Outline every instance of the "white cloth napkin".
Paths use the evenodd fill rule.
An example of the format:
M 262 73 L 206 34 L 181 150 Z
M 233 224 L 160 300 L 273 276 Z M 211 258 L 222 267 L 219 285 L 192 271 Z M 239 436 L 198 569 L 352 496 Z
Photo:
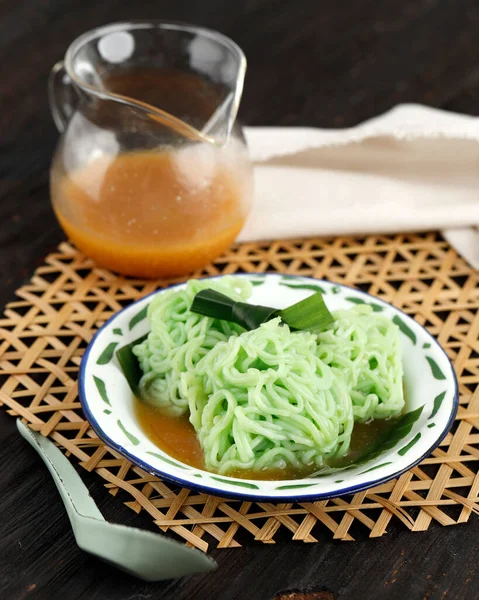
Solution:
M 254 127 L 245 128 L 251 157 L 255 164 L 255 200 L 251 215 L 239 237 L 239 241 L 247 241 L 322 235 L 385 233 L 441 229 L 448 240 L 473 267 L 479 267 L 479 119 L 417 105 L 400 105 L 383 115 L 350 129 L 330 130 L 309 128 Z

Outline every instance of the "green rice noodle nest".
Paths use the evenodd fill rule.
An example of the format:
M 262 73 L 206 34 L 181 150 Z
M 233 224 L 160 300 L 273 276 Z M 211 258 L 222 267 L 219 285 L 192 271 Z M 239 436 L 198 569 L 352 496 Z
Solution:
M 348 453 L 355 421 L 365 422 L 371 419 L 386 419 L 399 415 L 404 408 L 403 379 L 399 329 L 389 318 L 374 312 L 371 306 L 361 304 L 347 310 L 334 311 L 334 324 L 324 332 L 291 331 L 278 317 L 248 332 L 238 325 L 192 313 L 190 309 L 195 296 L 202 289 L 210 288 L 239 301 L 247 300 L 251 294 L 251 283 L 243 277 L 225 277 L 218 280 L 190 280 L 185 288 L 168 290 L 154 298 L 148 309 L 150 332 L 145 340 L 133 348 L 143 373 L 140 383 L 141 399 L 175 416 L 188 415 L 203 449 L 206 468 L 224 474 L 245 470 L 296 468 L 320 469 L 332 458 L 341 458 Z
M 185 288 L 179 290 L 174 288 L 156 296 L 148 307 L 148 317 L 150 332 L 146 340 L 134 347 L 133 352 L 138 358 L 143 375 L 140 381 L 140 393 L 143 400 L 165 410 L 170 414 L 179 416 L 188 412 L 188 402 L 180 388 L 180 378 L 182 373 L 194 369 L 199 360 L 219 342 L 224 342 L 233 336 L 237 336 L 245 330 L 236 324 L 199 315 L 190 311 L 195 296 L 200 290 L 208 288 L 216 290 L 238 301 L 247 299 L 251 294 L 252 284 L 245 278 L 227 276 L 218 281 L 206 280 L 189 280 Z
M 236 469 L 255 469 L 315 466 L 320 467 L 328 457 L 340 457 L 348 452 L 353 425 L 353 410 L 348 390 L 344 382 L 335 376 L 332 369 L 317 356 L 316 335 L 308 332 L 293 332 L 277 318 L 239 336 L 218 343 L 197 364 L 195 369 L 182 375 L 181 392 L 188 400 L 191 421 L 198 435 L 204 454 L 206 467 L 224 474 Z
M 355 420 L 363 422 L 373 419 L 383 419 L 398 416 L 404 408 L 403 377 L 399 331 L 398 327 L 389 318 L 374 312 L 370 305 L 359 305 L 347 310 L 338 310 L 333 313 L 335 321 L 331 328 L 317 335 L 317 356 L 332 368 L 337 377 L 343 378 L 350 392 Z

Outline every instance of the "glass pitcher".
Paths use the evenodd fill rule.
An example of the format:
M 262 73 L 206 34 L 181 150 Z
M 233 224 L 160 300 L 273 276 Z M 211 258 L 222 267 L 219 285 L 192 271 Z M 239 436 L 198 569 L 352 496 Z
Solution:
M 241 96 L 246 66 L 244 55 L 237 45 L 221 34 L 194 26 L 161 22 L 132 22 L 105 26 L 86 33 L 72 43 L 63 61 L 53 68 L 49 84 L 50 105 L 54 120 L 62 135 L 54 157 L 51 172 L 51 194 L 54 211 L 64 231 L 80 250 L 101 265 L 126 275 L 157 278 L 186 274 L 205 265 L 229 246 L 242 228 L 252 200 L 252 170 L 241 129 L 235 122 Z

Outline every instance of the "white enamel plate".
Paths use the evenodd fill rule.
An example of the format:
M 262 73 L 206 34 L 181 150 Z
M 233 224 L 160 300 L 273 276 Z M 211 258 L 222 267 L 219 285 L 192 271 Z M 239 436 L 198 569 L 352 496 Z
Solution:
M 314 478 L 277 481 L 263 481 L 232 478 L 197 469 L 172 458 L 150 441 L 140 427 L 133 409 L 133 395 L 114 355 L 119 348 L 136 340 L 148 332 L 146 312 L 152 296 L 145 297 L 122 310 L 108 321 L 97 333 L 87 349 L 82 361 L 79 378 L 79 391 L 82 407 L 86 417 L 97 434 L 106 444 L 148 472 L 186 487 L 221 496 L 244 497 L 271 500 L 305 500 L 324 499 L 357 492 L 396 477 L 417 464 L 437 447 L 452 425 L 458 407 L 458 389 L 455 375 L 448 357 L 432 336 L 420 325 L 398 309 L 372 296 L 348 287 L 310 278 L 267 274 L 263 275 L 238 275 L 250 279 L 254 283 L 251 303 L 283 308 L 303 299 L 315 291 L 322 291 L 329 309 L 349 308 L 356 303 L 367 303 L 393 320 L 400 327 L 403 358 L 405 388 L 409 417 L 405 435 L 395 438 L 382 453 L 366 462 L 348 469 Z

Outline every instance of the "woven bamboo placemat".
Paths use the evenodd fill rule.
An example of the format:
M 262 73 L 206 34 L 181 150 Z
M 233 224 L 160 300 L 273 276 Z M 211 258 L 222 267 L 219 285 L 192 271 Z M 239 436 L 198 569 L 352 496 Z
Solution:
M 432 456 L 397 479 L 364 492 L 328 501 L 278 504 L 229 500 L 181 489 L 148 474 L 105 446 L 95 435 L 83 417 L 78 399 L 76 379 L 81 357 L 95 330 L 119 309 L 158 287 L 158 283 L 123 278 L 95 266 L 67 243 L 63 243 L 16 293 L 18 299 L 7 306 L 0 325 L 0 403 L 11 416 L 20 416 L 36 430 L 54 439 L 73 461 L 103 477 L 108 490 L 136 512 L 146 511 L 162 531 L 171 531 L 191 545 L 206 551 L 209 544 L 230 548 L 252 540 L 273 544 L 283 534 L 304 542 L 315 542 L 320 528 L 327 528 L 335 539 L 350 540 L 359 528 L 373 537 L 383 536 L 392 518 L 413 531 L 426 530 L 434 520 L 444 526 L 467 522 L 472 513 L 479 513 L 479 274 L 471 269 L 437 233 L 424 234 L 278 241 L 270 243 L 248 243 L 237 246 L 195 276 L 268 271 L 306 275 L 351 285 L 378 296 L 404 310 L 435 335 L 454 363 L 460 386 L 460 407 L 454 427 Z

